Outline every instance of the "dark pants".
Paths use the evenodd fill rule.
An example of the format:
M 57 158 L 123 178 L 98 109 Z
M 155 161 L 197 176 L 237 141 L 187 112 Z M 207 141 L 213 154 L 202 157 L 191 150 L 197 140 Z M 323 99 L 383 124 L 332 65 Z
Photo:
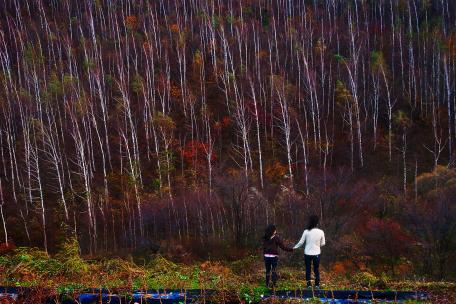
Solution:
M 319 286 L 320 284 L 320 276 L 319 269 L 320 255 L 305 255 L 306 276 L 307 286 L 311 286 L 311 280 L 310 282 L 311 276 L 311 264 L 313 263 L 314 272 L 315 276 L 315 286 Z
M 264 257 L 265 266 L 266 270 L 266 286 L 270 288 L 271 274 L 272 276 L 272 287 L 276 286 L 277 278 L 277 272 L 276 272 L 278 261 L 278 257 Z

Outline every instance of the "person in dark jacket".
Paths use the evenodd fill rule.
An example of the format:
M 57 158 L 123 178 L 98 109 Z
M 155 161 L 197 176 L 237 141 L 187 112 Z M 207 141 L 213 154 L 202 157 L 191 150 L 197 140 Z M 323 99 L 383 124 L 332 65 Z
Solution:
M 277 269 L 279 253 L 279 248 L 285 251 L 292 252 L 293 248 L 286 246 L 281 239 L 277 234 L 276 226 L 271 224 L 265 229 L 265 233 L 263 239 L 263 252 L 266 271 L 266 288 L 275 287 L 277 280 Z M 272 285 L 269 284 L 272 280 Z

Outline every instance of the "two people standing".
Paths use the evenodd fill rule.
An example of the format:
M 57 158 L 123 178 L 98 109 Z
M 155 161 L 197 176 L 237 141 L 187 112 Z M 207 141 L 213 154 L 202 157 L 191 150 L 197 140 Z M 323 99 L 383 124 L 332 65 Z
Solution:
M 304 257 L 306 268 L 306 277 L 307 287 L 311 287 L 311 267 L 313 263 L 315 278 L 315 288 L 319 289 L 320 282 L 319 263 L 320 261 L 321 247 L 325 245 L 325 238 L 324 233 L 321 229 L 317 228 L 319 221 L 318 216 L 313 215 L 309 217 L 309 223 L 307 229 L 305 229 L 299 242 L 292 248 L 285 245 L 282 240 L 277 234 L 277 230 L 275 225 L 270 225 L 266 228 L 264 237 L 263 238 L 263 252 L 266 271 L 266 287 L 275 287 L 277 280 L 277 269 L 279 253 L 278 248 L 290 252 L 305 244 Z

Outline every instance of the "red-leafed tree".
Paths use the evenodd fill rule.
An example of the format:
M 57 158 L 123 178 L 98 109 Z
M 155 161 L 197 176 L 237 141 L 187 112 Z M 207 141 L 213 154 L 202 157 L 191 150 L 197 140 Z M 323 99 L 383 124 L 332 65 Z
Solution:
M 396 273 L 396 266 L 403 261 L 411 248 L 415 245 L 412 237 L 406 233 L 399 223 L 392 219 L 384 219 L 373 218 L 367 219 L 365 226 L 361 232 L 362 238 L 362 252 L 369 257 L 374 266 L 379 264 L 387 266 L 394 276 Z

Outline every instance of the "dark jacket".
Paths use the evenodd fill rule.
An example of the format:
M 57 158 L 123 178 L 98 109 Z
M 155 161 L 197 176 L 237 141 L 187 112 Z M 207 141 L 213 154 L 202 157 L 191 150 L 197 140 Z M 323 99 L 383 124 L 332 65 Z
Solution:
M 293 252 L 293 248 L 285 246 L 283 242 L 279 236 L 275 234 L 271 239 L 267 240 L 263 240 L 263 254 L 267 254 L 278 255 L 278 248 L 280 247 L 282 250 L 291 252 L 292 250 Z

